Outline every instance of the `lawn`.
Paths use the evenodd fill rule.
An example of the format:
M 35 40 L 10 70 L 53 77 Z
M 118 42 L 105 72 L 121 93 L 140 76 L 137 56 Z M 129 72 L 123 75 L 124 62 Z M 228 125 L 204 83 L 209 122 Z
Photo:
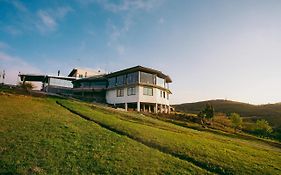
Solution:
M 100 126 L 93 122 L 81 118 L 55 103 L 56 99 L 48 98 L 39 98 L 27 96 L 2 93 L 0 96 L 0 174 L 100 174 L 206 174 L 210 172 L 187 161 L 179 159 L 169 154 L 164 153 L 156 149 L 147 146 L 126 136 L 111 131 Z M 129 122 L 121 120 L 113 114 L 111 117 L 110 112 L 105 113 L 93 110 L 89 107 L 85 105 L 79 104 L 84 111 L 95 114 L 92 117 L 99 115 L 98 119 L 105 117 L 110 117 L 114 123 L 115 119 L 119 122 Z M 146 125 L 136 123 L 136 126 L 140 129 Z M 129 132 L 129 129 L 125 129 L 124 132 Z M 70 104 L 77 105 L 75 102 Z
M 76 113 L 93 121 L 110 130 L 127 136 L 132 139 L 165 153 L 169 154 L 196 165 L 211 172 L 214 172 L 220 174 L 281 174 L 281 149 L 267 144 L 256 141 L 234 138 L 220 135 L 212 133 L 185 128 L 161 121 L 143 116 L 142 114 L 134 114 L 118 112 L 112 110 L 89 104 L 65 100 L 59 100 L 59 103 Z

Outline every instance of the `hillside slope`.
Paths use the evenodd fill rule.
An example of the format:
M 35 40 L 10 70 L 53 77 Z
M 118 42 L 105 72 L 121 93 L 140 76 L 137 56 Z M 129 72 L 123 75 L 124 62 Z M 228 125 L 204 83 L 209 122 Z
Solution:
M 258 105 L 253 105 L 245 103 L 238 102 L 226 100 L 208 100 L 210 101 L 205 101 L 193 103 L 186 103 L 177 105 L 173 105 L 177 111 L 180 111 L 190 113 L 197 113 L 204 108 L 207 103 L 212 104 L 215 109 L 216 112 L 230 113 L 234 112 L 238 113 L 243 117 L 263 118 L 269 121 L 272 125 L 276 127 L 280 127 L 281 125 L 281 103 L 274 104 Z

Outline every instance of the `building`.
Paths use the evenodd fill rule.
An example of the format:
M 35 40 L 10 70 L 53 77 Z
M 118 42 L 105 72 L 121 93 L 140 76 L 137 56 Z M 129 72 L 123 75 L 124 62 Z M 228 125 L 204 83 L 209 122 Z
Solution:
M 160 112 L 169 113 L 170 111 L 169 97 L 171 93 L 169 89 L 169 85 L 172 81 L 170 77 L 164 74 L 160 71 L 145 67 L 139 66 L 130 68 L 111 73 L 106 75 L 108 82 L 108 86 L 106 92 L 106 101 L 107 103 L 118 107 L 122 107 L 126 110 L 133 110 L 147 112 L 152 112 L 156 113 Z
M 89 76 L 93 76 L 101 74 L 100 71 L 81 69 L 76 68 L 72 70 L 68 76 L 60 76 L 60 71 L 58 71 L 58 75 L 57 76 L 49 75 L 23 74 L 19 74 L 20 79 L 24 84 L 26 81 L 35 82 L 41 82 L 42 86 L 41 91 L 43 91 L 49 93 L 54 93 L 64 95 L 72 95 L 72 91 L 73 87 L 72 81 Z
M 103 74 L 99 71 L 86 72 L 85 70 L 73 69 L 67 77 L 61 76 L 37 75 L 20 74 L 21 79 L 23 82 L 28 81 L 42 81 L 42 91 L 66 95 L 71 95 L 72 97 L 91 102 L 107 103 L 112 106 L 122 108 L 126 110 L 132 110 L 145 112 L 164 113 L 169 113 L 171 108 L 170 109 L 169 99 L 171 92 L 169 88 L 169 85 L 172 81 L 170 77 L 157 70 L 141 66 L 137 66 L 114 72 L 107 74 Z

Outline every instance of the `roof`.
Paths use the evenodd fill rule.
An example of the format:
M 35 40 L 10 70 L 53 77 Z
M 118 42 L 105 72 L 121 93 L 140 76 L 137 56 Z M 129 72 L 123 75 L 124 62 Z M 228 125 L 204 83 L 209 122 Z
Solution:
M 57 76 L 48 75 L 44 75 L 28 74 L 19 74 L 19 76 L 21 79 L 21 81 L 25 80 L 26 81 L 39 81 L 43 82 L 47 80 L 49 78 L 54 78 L 59 79 L 72 81 L 77 79 L 74 77 Z
M 133 67 L 122 70 L 107 74 L 106 77 L 108 78 L 116 76 L 125 74 L 126 73 L 132 73 L 137 71 L 141 71 L 143 72 L 155 74 L 159 77 L 165 79 L 167 83 L 171 83 L 172 82 L 171 78 L 167 75 L 166 75 L 163 73 L 161 71 L 146 67 L 144 67 L 139 65 L 134 67 Z
M 94 81 L 98 81 L 107 80 L 105 76 L 105 74 L 100 75 L 90 76 L 91 77 L 77 79 L 74 81 L 72 82 L 83 82 Z

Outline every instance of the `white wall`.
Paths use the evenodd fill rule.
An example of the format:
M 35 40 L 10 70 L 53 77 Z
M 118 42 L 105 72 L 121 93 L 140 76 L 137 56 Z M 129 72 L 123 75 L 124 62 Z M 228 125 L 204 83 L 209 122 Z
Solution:
M 167 98 L 167 91 L 165 98 L 161 97 L 160 96 L 160 89 L 154 88 L 153 89 L 153 96 L 143 95 L 143 87 L 141 86 L 136 86 L 136 95 L 127 96 L 127 88 L 124 88 L 124 96 L 122 97 L 117 97 L 116 94 L 116 89 L 111 90 L 107 90 L 106 95 L 106 99 L 107 103 L 111 104 L 126 103 L 136 102 L 141 101 L 139 102 L 153 103 L 169 105 L 169 101 Z

